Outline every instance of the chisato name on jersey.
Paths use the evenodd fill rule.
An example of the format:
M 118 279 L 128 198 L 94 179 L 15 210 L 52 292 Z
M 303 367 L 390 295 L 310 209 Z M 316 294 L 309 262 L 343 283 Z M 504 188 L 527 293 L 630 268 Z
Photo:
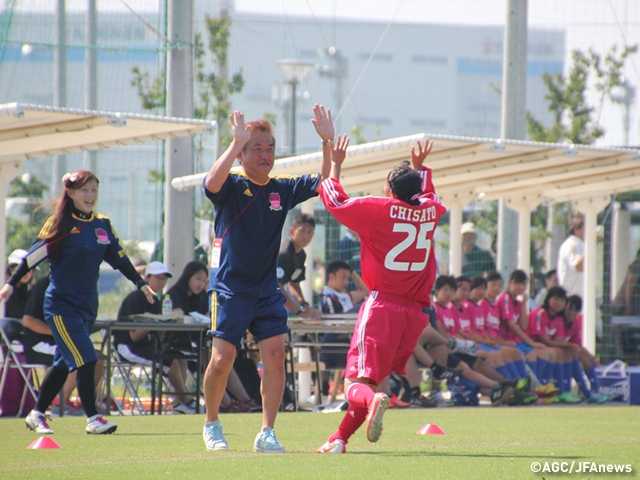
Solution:
M 409 208 L 398 205 L 392 205 L 390 209 L 390 218 L 415 222 L 427 222 L 436 218 L 436 208 L 432 206 L 427 208 L 419 207 L 415 208 Z

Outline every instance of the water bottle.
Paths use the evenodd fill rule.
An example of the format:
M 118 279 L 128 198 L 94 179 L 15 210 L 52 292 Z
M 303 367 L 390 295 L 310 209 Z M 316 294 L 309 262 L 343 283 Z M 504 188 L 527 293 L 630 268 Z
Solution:
M 162 314 L 165 315 L 171 313 L 172 309 L 172 302 L 169 295 L 165 294 L 163 302 L 162 300 Z

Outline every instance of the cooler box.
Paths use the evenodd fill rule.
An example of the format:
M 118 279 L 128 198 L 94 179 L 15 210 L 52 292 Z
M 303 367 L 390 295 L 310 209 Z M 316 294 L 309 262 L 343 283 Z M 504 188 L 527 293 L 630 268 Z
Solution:
M 601 392 L 611 396 L 610 401 L 623 402 L 629 405 L 640 405 L 640 367 L 625 367 L 625 363 L 620 360 L 617 360 L 608 365 L 597 368 L 598 377 L 601 385 Z

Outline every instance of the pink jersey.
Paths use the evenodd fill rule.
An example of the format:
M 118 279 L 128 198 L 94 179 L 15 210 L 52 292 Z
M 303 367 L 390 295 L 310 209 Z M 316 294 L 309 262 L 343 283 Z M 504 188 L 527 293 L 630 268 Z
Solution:
M 547 330 L 547 335 L 549 338 L 568 341 L 568 337 L 567 332 L 565 326 L 564 317 L 560 315 L 555 315 L 550 321 Z
M 457 308 L 451 304 L 451 302 L 444 306 L 437 302 L 435 303 L 436 317 L 437 321 L 442 325 L 451 336 L 456 336 L 460 330 L 459 315 Z
M 509 321 L 514 321 L 517 323 L 520 317 L 522 310 L 522 302 L 515 299 L 508 292 L 504 292 L 497 298 L 496 305 L 500 313 L 500 335 L 504 340 L 511 341 L 520 342 L 521 340 L 509 327 L 507 323 Z
M 458 307 L 452 302 L 450 302 L 449 307 L 458 311 L 458 318 L 460 329 L 459 331 L 466 334 L 475 331 L 473 327 L 474 316 L 474 312 L 469 310 L 471 309 L 463 303 Z
M 321 183 L 319 190 L 320 196 L 328 211 L 341 223 L 357 232 L 360 236 L 362 277 L 365 284 L 372 291 L 385 292 L 418 302 L 424 306 L 430 305 L 430 295 L 435 279 L 437 268 L 432 243 L 435 229 L 441 215 L 446 212 L 446 208 L 437 201 L 434 194 L 425 194 L 420 197 L 420 205 L 412 206 L 398 199 L 369 196 L 350 199 L 337 179 L 330 178 Z
M 490 338 L 500 338 L 500 313 L 499 309 L 496 304 L 492 304 L 488 299 L 483 299 L 479 304 L 480 308 L 483 310 L 485 323 L 484 326 L 485 331 Z
M 485 328 L 485 316 L 484 309 L 478 305 L 474 304 L 470 299 L 462 303 L 464 309 L 465 308 L 468 312 L 468 314 L 471 319 L 471 330 L 480 335 L 484 336 Z
M 573 322 L 569 325 L 565 325 L 565 332 L 566 340 L 572 343 L 582 345 L 583 336 L 582 327 L 583 323 L 583 319 L 582 315 L 578 315 Z
M 539 307 L 528 314 L 528 327 L 525 332 L 530 337 L 535 340 L 542 335 L 549 335 L 550 320 L 547 312 L 543 307 Z

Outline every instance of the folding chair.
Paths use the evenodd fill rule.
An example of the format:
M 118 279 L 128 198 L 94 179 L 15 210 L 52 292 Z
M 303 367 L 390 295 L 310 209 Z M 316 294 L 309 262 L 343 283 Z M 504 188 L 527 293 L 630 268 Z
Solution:
M 23 346 L 21 340 L 25 329 L 19 320 L 12 318 L 2 318 L 0 321 L 0 399 L 5 392 L 5 387 L 10 388 L 7 382 L 9 377 L 10 370 L 17 370 L 24 381 L 24 385 L 18 410 L 16 416 L 24 416 L 27 403 L 30 395 L 34 403 L 37 399 L 37 390 L 40 384 L 40 380 L 38 374 L 38 369 L 45 369 L 46 365 L 33 364 L 29 364 L 22 361 Z
M 139 394 L 139 390 L 147 383 L 150 389 L 153 388 L 152 373 L 151 371 L 152 367 L 130 361 L 121 356 L 109 335 L 110 329 L 102 329 L 103 335 L 102 352 L 105 353 L 105 346 L 111 353 L 110 365 L 111 371 L 109 376 L 112 384 L 110 389 L 112 398 L 118 407 L 119 414 L 124 414 L 121 405 L 124 406 L 126 397 L 130 399 L 130 409 L 132 414 L 136 412 L 142 415 L 151 414 L 150 410 L 146 406 Z M 119 399 L 113 391 L 113 383 L 119 379 L 122 381 L 123 387 L 122 395 Z M 163 374 L 162 379 L 166 391 L 170 391 L 166 378 Z

